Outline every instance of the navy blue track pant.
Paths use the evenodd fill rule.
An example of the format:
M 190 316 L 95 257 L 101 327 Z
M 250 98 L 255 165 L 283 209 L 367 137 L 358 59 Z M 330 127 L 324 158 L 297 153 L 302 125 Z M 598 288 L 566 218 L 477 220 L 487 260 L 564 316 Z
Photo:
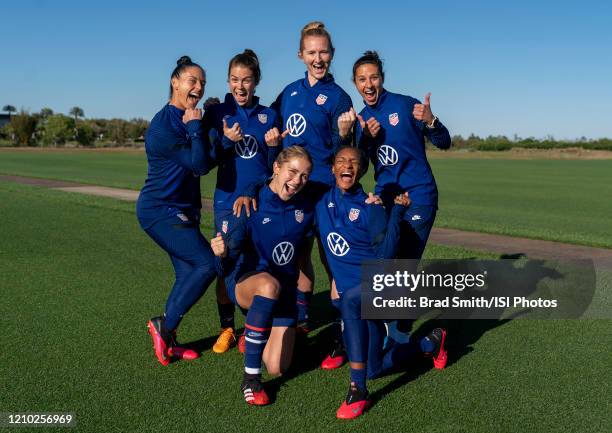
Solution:
M 176 329 L 181 319 L 201 297 L 212 282 L 216 277 L 215 258 L 208 242 L 201 233 L 199 227 L 199 217 L 189 217 L 186 222 L 176 214 L 155 223 L 145 231 L 170 257 L 175 271 L 176 279 L 166 304 L 165 315 L 167 328 L 171 330 Z

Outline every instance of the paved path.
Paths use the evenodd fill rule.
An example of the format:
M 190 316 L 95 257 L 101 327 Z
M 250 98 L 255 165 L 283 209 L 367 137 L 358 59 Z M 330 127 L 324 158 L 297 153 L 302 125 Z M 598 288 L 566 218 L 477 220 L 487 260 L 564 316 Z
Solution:
M 443 245 L 461 247 L 468 249 L 487 251 L 502 254 L 517 254 L 521 253 L 533 258 L 560 260 L 592 259 L 598 268 L 612 269 L 612 249 L 598 248 L 556 242 L 531 239 L 442 228 L 434 228 L 430 238 L 430 242 Z M 64 191 L 110 197 L 128 201 L 136 201 L 139 193 L 133 190 L 88 185 L 70 182 L 50 180 L 8 175 L 0 175 L 0 181 L 10 181 L 23 184 L 36 185 Z M 202 199 L 203 210 L 212 210 L 212 200 Z

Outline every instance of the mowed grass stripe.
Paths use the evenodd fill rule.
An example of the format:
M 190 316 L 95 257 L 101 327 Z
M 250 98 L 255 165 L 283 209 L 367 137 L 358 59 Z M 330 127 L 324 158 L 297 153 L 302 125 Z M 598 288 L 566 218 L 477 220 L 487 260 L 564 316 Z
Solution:
M 499 322 L 469 321 L 450 324 L 451 365 L 444 371 L 434 371 L 418 360 L 406 372 L 370 382 L 370 390 L 378 402 L 367 415 L 353 422 L 338 422 L 333 416 L 346 391 L 348 369 L 328 373 L 317 368 L 330 339 L 328 327 L 319 328 L 300 349 L 292 375 L 268 382 L 276 397 L 274 405 L 264 408 L 247 407 L 239 390 L 243 358 L 234 350 L 220 357 L 209 350 L 219 329 L 212 289 L 186 317 L 178 337 L 185 341 L 203 340 L 203 358 L 191 363 L 181 362 L 163 368 L 154 359 L 144 324 L 149 317 L 161 311 L 173 277 L 168 259 L 138 227 L 132 204 L 0 182 L 3 222 L 0 228 L 0 282 L 3 298 L 0 310 L 3 319 L 0 403 L 5 411 L 43 410 L 76 412 L 80 431 L 155 431 L 216 432 L 257 431 L 344 432 L 433 431 L 456 432 L 553 431 L 604 432 L 610 423 L 609 342 L 612 338 L 610 321 Z M 318 281 L 314 315 L 316 320 L 329 319 L 330 309 L 321 266 L 316 267 Z M 430 247 L 427 252 L 429 258 L 493 257 L 459 249 Z M 205 232 L 211 233 L 210 216 L 205 215 Z
M 431 162 L 440 192 L 440 210 L 436 224 L 443 227 L 612 248 L 612 232 L 608 223 L 612 210 L 612 160 L 562 160 L 456 159 L 437 156 Z M 145 152 L 125 151 L 21 151 L 1 150 L 0 155 L 0 173 L 64 180 L 139 190 L 142 186 L 147 173 Z M 201 181 L 202 196 L 212 198 L 216 177 L 216 169 Z M 366 189 L 373 190 L 373 171 L 371 167 L 363 182 Z
M 438 226 L 581 244 L 612 248 L 612 234 L 609 223 L 612 210 L 612 181 L 612 160 L 486 160 L 482 159 L 468 160 L 434 159 L 432 163 L 440 192 L 440 211 L 436 222 Z

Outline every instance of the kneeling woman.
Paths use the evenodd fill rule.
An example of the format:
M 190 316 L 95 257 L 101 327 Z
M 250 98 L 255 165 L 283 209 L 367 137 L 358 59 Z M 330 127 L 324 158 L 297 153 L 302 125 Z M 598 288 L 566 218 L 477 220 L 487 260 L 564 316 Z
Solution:
M 314 210 L 312 202 L 298 193 L 303 189 L 311 173 L 312 161 L 307 151 L 298 145 L 283 149 L 274 163 L 272 180 L 257 193 L 258 211 L 247 218 L 245 212 L 239 217 L 230 217 L 226 232 L 220 233 L 210 242 L 215 255 L 222 257 L 221 266 L 229 298 L 243 309 L 248 310 L 245 322 L 246 335 L 245 370 L 241 388 L 247 403 L 253 405 L 266 405 L 270 401 L 261 384 L 261 369 L 263 360 L 270 375 L 280 375 L 288 368 L 292 358 L 297 317 L 296 300 L 297 281 L 299 274 L 296 251 L 314 221 Z M 242 255 L 235 253 L 241 251 Z
M 444 330 L 438 328 L 417 343 L 412 341 L 404 344 L 392 344 L 385 350 L 384 341 L 386 330 L 382 320 L 361 320 L 361 264 L 364 260 L 392 258 L 396 255 L 401 222 L 410 202 L 407 193 L 397 195 L 387 218 L 387 213 L 382 205 L 366 202 L 367 195 L 358 182 L 367 167 L 365 155 L 357 148 L 345 147 L 337 151 L 332 169 L 337 184 L 316 204 L 316 221 L 325 252 L 340 298 L 341 311 L 344 324 L 344 337 L 350 365 L 350 387 L 345 401 L 337 411 L 337 418 L 356 418 L 366 409 L 367 400 L 366 378 L 374 378 L 405 365 L 408 356 L 415 352 L 431 353 L 434 357 L 434 367 L 443 368 L 446 358 L 444 347 Z

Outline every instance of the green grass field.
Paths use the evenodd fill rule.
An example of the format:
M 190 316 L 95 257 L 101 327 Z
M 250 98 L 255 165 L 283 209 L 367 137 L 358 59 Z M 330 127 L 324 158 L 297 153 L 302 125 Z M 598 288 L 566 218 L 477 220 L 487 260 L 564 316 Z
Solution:
M 612 248 L 612 233 L 609 222 L 612 211 L 612 172 L 612 160 L 559 160 L 464 159 L 438 157 L 430 159 L 440 190 L 440 210 L 435 225 L 444 227 Z M 140 189 L 146 176 L 146 159 L 143 151 L 85 151 L 81 150 L 35 151 L 0 150 L 0 174 L 12 174 L 135 189 Z M 212 198 L 216 176 L 214 171 L 202 179 L 202 196 Z M 374 184 L 371 168 L 363 181 L 365 187 L 372 189 Z
M 0 411 L 69 411 L 76 412 L 79 432 L 177 431 L 190 432 L 512 432 L 607 432 L 612 422 L 609 397 L 612 393 L 609 350 L 612 339 L 611 321 L 596 320 L 564 321 L 467 321 L 450 324 L 450 364 L 444 372 L 431 370 L 428 363 L 415 361 L 405 372 L 369 382 L 376 405 L 364 416 L 351 422 L 339 422 L 333 416 L 347 389 L 348 367 L 330 373 L 317 369 L 329 338 L 328 328 L 320 327 L 300 346 L 294 366 L 287 376 L 268 382 L 276 402 L 265 408 L 246 407 L 240 392 L 242 357 L 236 350 L 217 356 L 210 349 L 218 328 L 213 291 L 209 291 L 184 320 L 179 336 L 205 350 L 200 360 L 160 366 L 154 358 L 144 322 L 161 311 L 172 280 L 170 261 L 138 227 L 132 203 L 0 182 L 3 223 L 0 227 L 0 285 L 3 299 L 0 309 L 3 324 Z M 428 246 L 427 256 L 431 258 L 495 257 L 466 250 Z M 328 294 L 318 286 L 314 304 L 314 318 L 320 322 L 329 317 Z M 210 233 L 210 216 L 206 216 L 204 232 Z M 316 270 L 320 283 L 323 279 L 320 267 Z

